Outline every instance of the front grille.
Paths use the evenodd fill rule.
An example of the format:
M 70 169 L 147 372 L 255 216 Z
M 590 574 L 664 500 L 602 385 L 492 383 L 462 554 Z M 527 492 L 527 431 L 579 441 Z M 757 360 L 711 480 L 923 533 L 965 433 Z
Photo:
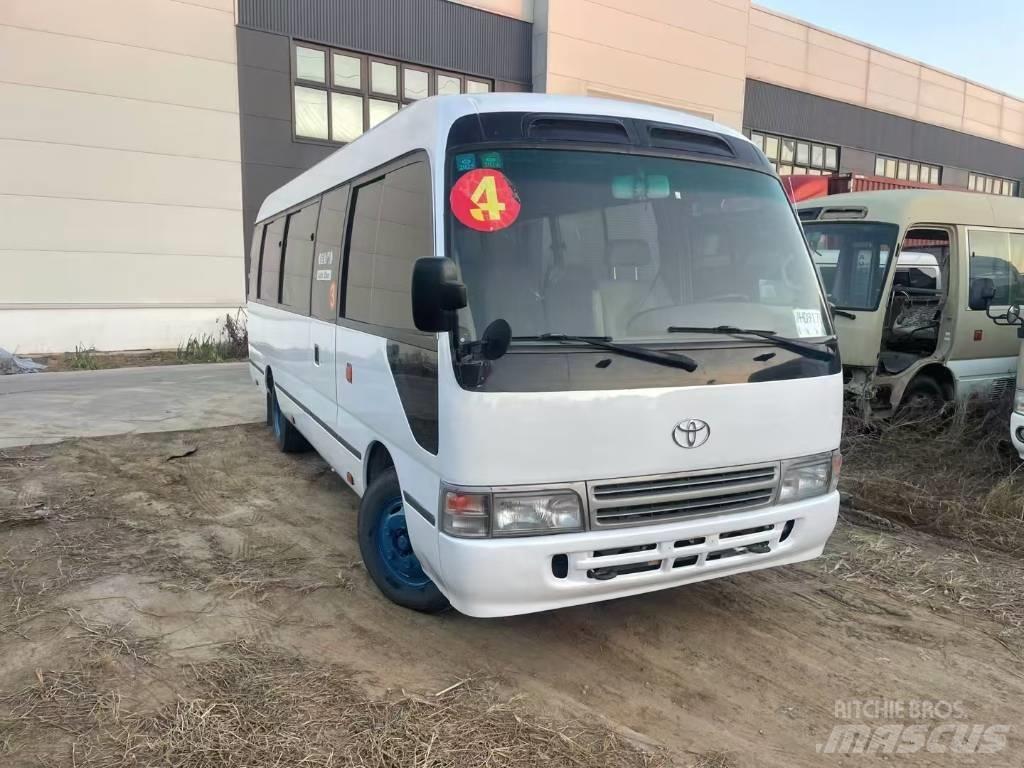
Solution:
M 779 478 L 779 464 L 774 463 L 715 470 L 704 470 L 681 474 L 588 483 L 588 489 L 593 528 L 605 528 L 659 523 L 700 516 L 742 511 L 768 505 L 774 500 Z

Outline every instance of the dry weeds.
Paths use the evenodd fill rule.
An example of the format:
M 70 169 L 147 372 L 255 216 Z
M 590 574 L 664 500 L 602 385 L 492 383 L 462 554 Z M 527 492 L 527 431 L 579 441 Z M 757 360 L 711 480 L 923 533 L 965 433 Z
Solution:
M 578 768 L 665 766 L 666 757 L 629 742 L 601 725 L 577 720 L 558 721 L 529 714 L 519 699 L 502 697 L 493 681 L 464 680 L 428 696 L 396 691 L 374 698 L 344 669 L 335 665 L 314 666 L 305 660 L 268 649 L 239 644 L 228 657 L 192 667 L 187 694 L 151 712 L 130 712 L 115 688 L 107 691 L 89 671 L 38 673 L 36 682 L 0 700 L 0 706 L 10 710 L 0 722 L 8 731 L 8 747 L 17 751 L 19 738 L 42 724 L 70 734 L 73 763 L 77 768 L 125 768 L 143 765 L 172 765 L 179 768 L 301 766 L 341 768 L 348 766 L 571 766 Z M 67 764 L 66 756 L 38 754 L 43 765 Z M 725 766 L 729 763 L 704 761 L 700 766 Z
M 902 532 L 886 533 L 849 528 L 843 549 L 825 554 L 820 565 L 827 573 L 845 581 L 868 584 L 900 597 L 910 604 L 926 605 L 934 610 L 944 610 L 954 606 L 984 615 L 1002 626 L 998 639 L 1013 650 L 1024 650 L 1024 565 L 1005 555 L 979 550 L 978 554 L 959 548 L 943 547 L 941 540 L 925 550 Z
M 1005 399 L 994 403 L 976 402 L 958 407 L 951 414 L 901 417 L 888 422 L 867 424 L 848 414 L 844 429 L 845 464 L 840 485 L 855 508 L 917 528 L 961 539 L 971 544 L 1012 553 L 1024 552 L 1024 470 L 1008 438 L 1009 404 Z

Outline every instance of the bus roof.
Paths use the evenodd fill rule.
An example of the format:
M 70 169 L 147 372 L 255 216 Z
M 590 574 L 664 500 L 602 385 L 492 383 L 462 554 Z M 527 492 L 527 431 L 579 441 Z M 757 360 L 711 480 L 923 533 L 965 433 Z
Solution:
M 639 103 L 589 97 L 525 93 L 493 93 L 495 94 L 435 96 L 411 104 L 270 194 L 262 204 L 256 221 L 261 221 L 391 160 L 416 150 L 425 150 L 433 163 L 443 156 L 450 126 L 459 118 L 469 114 L 500 112 L 539 112 L 631 118 L 715 132 L 746 140 L 742 135 L 732 129 L 697 116 L 665 108 Z
M 858 192 L 834 195 L 802 201 L 796 206 L 799 211 L 820 210 L 815 219 L 802 218 L 805 225 L 817 220 L 835 220 L 852 218 L 840 215 L 828 216 L 829 210 L 865 208 L 864 220 L 889 222 L 901 224 L 931 223 L 1024 228 L 1024 199 L 962 191 L 915 189 Z

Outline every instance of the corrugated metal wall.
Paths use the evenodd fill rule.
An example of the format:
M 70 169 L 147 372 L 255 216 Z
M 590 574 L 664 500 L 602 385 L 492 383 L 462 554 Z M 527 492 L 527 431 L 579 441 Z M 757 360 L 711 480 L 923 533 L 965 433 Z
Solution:
M 295 38 L 394 58 L 409 62 L 523 84 L 531 83 L 532 24 L 442 0 L 238 0 L 239 26 L 282 34 Z
M 959 168 L 1015 179 L 1024 178 L 1024 149 L 925 123 L 782 87 L 747 79 L 743 126 L 791 136 L 813 139 L 875 153 L 933 163 L 952 169 Z M 943 182 L 947 184 L 952 175 L 944 171 Z

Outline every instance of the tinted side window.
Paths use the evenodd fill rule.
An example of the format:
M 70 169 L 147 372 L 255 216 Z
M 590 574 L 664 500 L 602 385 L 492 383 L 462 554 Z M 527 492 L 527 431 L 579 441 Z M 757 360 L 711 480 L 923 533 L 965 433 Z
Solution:
M 339 315 L 338 298 L 338 281 L 341 270 L 342 238 L 345 226 L 349 193 L 349 188 L 346 186 L 325 194 L 322 201 L 316 243 L 312 285 L 311 312 L 313 317 L 326 321 L 333 322 Z
M 411 307 L 411 278 L 415 261 L 432 254 L 432 226 L 428 166 L 422 162 L 414 162 L 354 190 L 352 229 L 349 239 L 345 317 L 384 326 L 414 330 Z
M 279 303 L 279 287 L 281 258 L 284 236 L 285 219 L 281 217 L 266 224 L 263 241 L 261 267 L 258 294 L 259 298 L 271 303 Z
M 259 280 L 260 266 L 260 258 L 263 232 L 265 228 L 262 224 L 255 228 L 252 240 L 249 258 L 249 272 L 247 284 L 247 297 L 255 297 L 257 293 L 257 288 Z
M 980 230 L 971 230 L 969 234 L 970 262 L 970 280 L 973 284 L 976 279 L 991 278 L 995 287 L 995 294 L 991 303 L 996 306 L 1004 306 L 1010 303 L 1015 296 L 1020 296 L 1019 286 L 1021 278 L 1017 268 L 1011 261 L 1009 234 L 1005 232 Z
M 319 205 L 318 201 L 288 215 L 286 234 L 286 247 L 283 257 L 284 262 L 282 292 L 282 304 L 291 310 L 304 315 L 310 312 L 310 279 L 312 270 L 314 243 Z

